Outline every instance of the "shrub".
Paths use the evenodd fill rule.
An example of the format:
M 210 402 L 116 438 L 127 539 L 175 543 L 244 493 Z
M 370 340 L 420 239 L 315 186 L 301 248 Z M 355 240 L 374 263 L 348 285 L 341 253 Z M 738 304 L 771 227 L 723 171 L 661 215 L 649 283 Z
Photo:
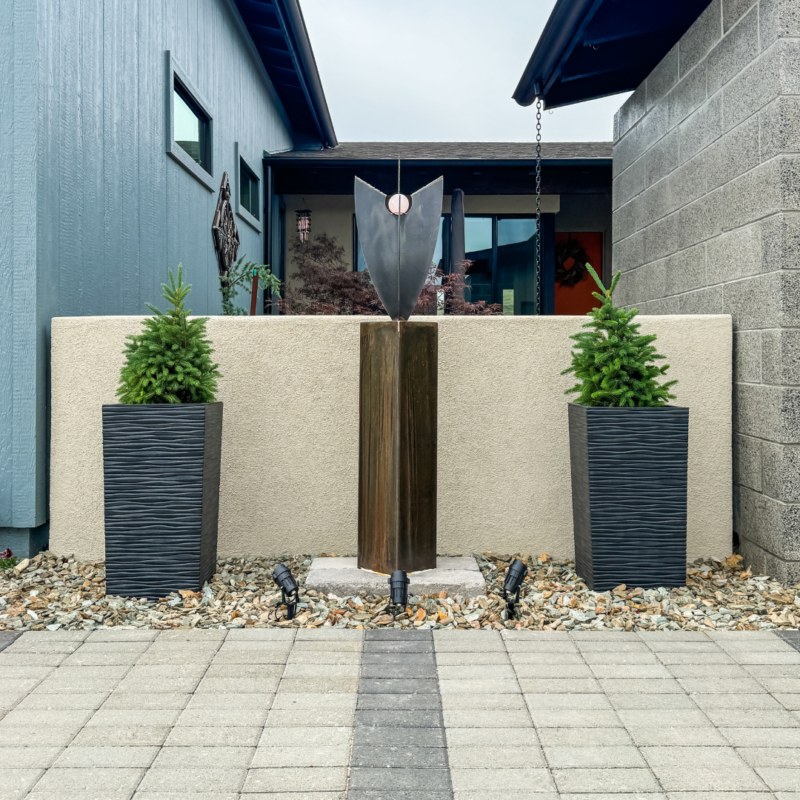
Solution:
M 145 320 L 142 334 L 128 336 L 125 353 L 126 362 L 121 371 L 121 384 L 117 391 L 121 404 L 197 403 L 215 402 L 216 378 L 221 377 L 216 364 L 211 362 L 211 343 L 206 337 L 206 318 L 186 319 L 192 312 L 184 307 L 184 301 L 192 287 L 182 283 L 182 265 L 178 266 L 177 284 L 169 269 L 170 285 L 162 284 L 163 296 L 173 307 L 165 314 L 151 304 L 147 306 L 156 315 Z
M 640 324 L 632 322 L 639 312 L 635 309 L 625 310 L 614 306 L 612 296 L 622 273 L 615 274 L 610 288 L 606 290 L 593 268 L 587 263 L 587 269 L 601 290 L 592 294 L 602 303 L 586 315 L 592 318 L 582 327 L 592 329 L 570 336 L 575 342 L 572 353 L 572 365 L 561 374 L 573 373 L 579 382 L 565 393 L 578 393 L 577 403 L 588 406 L 609 406 L 650 407 L 663 405 L 676 396 L 668 390 L 678 382 L 673 380 L 659 385 L 657 378 L 665 375 L 670 365 L 657 366 L 652 362 L 665 359 L 652 345 L 657 335 L 643 335 L 639 333 Z
M 266 292 L 268 297 L 280 291 L 281 281 L 273 275 L 268 265 L 260 265 L 250 261 L 245 262 L 243 257 L 234 263 L 228 274 L 219 276 L 222 301 L 223 315 L 248 315 L 249 311 L 235 305 L 235 299 L 240 287 L 250 294 L 252 290 L 252 279 L 254 271 L 257 272 L 260 287 Z

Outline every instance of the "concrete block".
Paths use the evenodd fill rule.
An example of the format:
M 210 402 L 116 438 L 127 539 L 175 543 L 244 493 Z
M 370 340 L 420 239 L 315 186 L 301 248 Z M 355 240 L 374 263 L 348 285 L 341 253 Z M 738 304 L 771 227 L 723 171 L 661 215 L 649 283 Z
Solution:
M 655 104 L 639 122 L 639 144 L 643 151 L 649 150 L 670 131 L 671 108 L 669 100 L 665 98 Z
M 794 97 L 780 96 L 762 109 L 759 115 L 761 143 L 761 160 L 765 161 L 781 154 L 800 150 L 800 98 Z
M 757 0 L 723 0 L 723 30 L 726 34 L 751 7 L 757 4 Z
M 679 166 L 679 129 L 674 129 L 647 152 L 643 160 L 646 166 L 646 182 L 648 186 L 652 186 L 670 173 Z
M 677 126 L 703 104 L 708 98 L 707 90 L 706 69 L 705 63 L 702 63 L 687 75 L 683 77 L 670 93 L 668 97 L 670 112 L 670 127 L 673 128 Z
M 754 330 L 774 327 L 780 324 L 781 293 L 782 287 L 779 273 L 771 273 L 712 287 L 721 291 L 724 299 L 722 313 L 732 314 L 734 331 L 745 330 Z
M 764 160 L 760 152 L 759 125 L 759 115 L 753 115 L 710 145 L 705 152 L 707 173 L 707 187 L 710 191 L 756 167 Z
M 712 97 L 689 116 L 680 125 L 680 162 L 685 162 L 704 149 L 721 136 L 723 130 L 722 119 L 722 97 L 718 95 Z
M 763 271 L 768 272 L 775 270 L 793 270 L 800 269 L 800 213 L 793 212 L 775 214 L 761 221 L 762 235 L 762 253 Z
M 731 130 L 771 101 L 780 94 L 780 55 L 773 50 L 761 54 L 739 74 L 730 80 L 722 89 L 723 109 L 723 124 L 725 130 Z
M 684 75 L 694 68 L 707 54 L 719 40 L 722 34 L 722 13 L 721 0 L 713 0 L 682 38 L 679 43 L 680 63 L 680 75 Z
M 646 227 L 669 215 L 676 208 L 680 206 L 680 202 L 673 198 L 673 183 L 665 178 L 647 189 L 642 195 L 631 202 L 641 206 L 640 223 Z
M 352 796 L 354 791 L 370 791 L 376 794 L 389 792 L 394 797 L 402 797 L 404 792 L 448 792 L 450 788 L 450 776 L 446 769 L 427 769 L 419 770 L 412 768 L 397 768 L 391 769 L 360 767 L 355 767 L 350 770 L 348 790 L 348 795 Z
M 675 45 L 651 72 L 646 81 L 646 105 L 649 110 L 655 103 L 668 94 L 670 90 L 678 81 L 680 72 L 679 57 L 679 43 Z
M 755 492 L 743 486 L 737 486 L 734 490 L 734 499 L 736 519 L 736 530 L 739 536 L 747 539 L 775 557 L 784 561 L 800 561 L 800 505 L 785 503 Z
M 750 384 L 737 384 L 734 388 L 734 431 L 740 433 L 786 444 L 800 444 L 800 389 Z
M 361 593 L 367 594 L 388 595 L 388 577 L 357 568 L 357 558 L 314 558 L 304 586 L 326 594 L 331 593 L 341 596 L 349 596 Z M 409 593 L 414 594 L 433 594 L 445 590 L 452 596 L 459 594 L 473 597 L 486 593 L 485 582 L 474 559 L 439 557 L 437 561 L 437 569 L 410 573 Z
M 626 238 L 632 235 L 641 229 L 642 205 L 638 202 L 631 202 L 621 207 L 613 212 L 612 223 L 612 239 L 615 244 L 621 240 Z
M 785 584 L 792 585 L 800 582 L 800 559 L 784 559 L 768 551 L 749 539 L 740 534 L 741 547 L 740 551 L 744 558 L 746 564 L 752 568 L 756 574 L 772 575 Z
M 706 155 L 703 151 L 690 160 L 684 163 L 666 178 L 670 187 L 669 198 L 672 207 L 676 209 L 692 202 L 705 196 L 707 189 L 707 171 Z
M 706 246 L 704 243 L 683 250 L 671 256 L 663 262 L 657 262 L 664 276 L 664 293 L 668 295 L 675 295 L 706 286 L 707 282 L 706 273 Z
M 788 503 L 800 503 L 800 447 L 793 445 L 784 445 L 764 441 L 761 448 L 763 477 L 763 492 L 770 497 Z
M 642 315 L 663 315 L 676 314 L 680 313 L 679 306 L 679 296 L 671 296 L 650 301 L 645 303 L 638 307 Z
M 795 37 L 800 37 L 800 10 L 794 0 L 761 0 L 760 7 L 761 46 L 765 49 L 771 46 L 778 38 Z
M 624 137 L 633 126 L 643 117 L 646 112 L 646 87 L 643 83 L 623 105 L 618 111 L 619 123 L 619 133 L 620 137 Z
M 739 485 L 745 486 L 757 491 L 762 491 L 762 446 L 766 444 L 759 439 L 739 434 L 735 434 L 733 438 L 733 468 L 734 482 Z
M 707 272 L 709 285 L 725 283 L 758 274 L 763 271 L 763 259 L 762 226 L 755 224 L 732 230 L 711 239 L 707 243 Z
M 715 286 L 679 295 L 679 309 L 681 314 L 719 314 L 724 313 L 724 299 L 722 286 Z
M 737 383 L 761 383 L 762 375 L 762 336 L 766 337 L 769 331 L 739 331 L 734 333 L 734 357 L 733 380 Z
M 440 727 L 431 728 L 391 727 L 356 727 L 352 733 L 354 746 L 365 745 L 372 746 L 395 747 L 421 746 L 430 747 L 446 747 L 444 728 Z
M 645 232 L 641 231 L 626 239 L 615 244 L 613 251 L 613 270 L 623 272 L 634 269 L 645 262 Z
M 763 338 L 764 381 L 769 384 L 795 385 L 800 384 L 800 330 L 794 329 L 776 329 L 763 331 Z
M 655 223 L 644 230 L 644 253 L 646 262 L 651 262 L 672 254 L 678 250 L 680 241 L 679 218 L 677 212 Z
M 639 141 L 639 129 L 636 126 L 615 142 L 613 149 L 613 157 L 612 174 L 615 178 L 642 156 L 643 150 Z
M 726 36 L 722 38 L 709 54 L 707 58 L 707 75 L 709 96 L 715 94 L 719 89 L 757 57 L 759 53 L 758 22 L 758 7 L 753 7 Z
M 646 167 L 645 159 L 639 159 L 613 180 L 612 185 L 612 208 L 615 209 L 626 203 L 634 197 L 640 194 L 645 189 Z
M 616 143 L 619 139 L 620 134 L 619 133 L 619 113 L 618 111 L 614 113 L 613 124 L 613 142 Z

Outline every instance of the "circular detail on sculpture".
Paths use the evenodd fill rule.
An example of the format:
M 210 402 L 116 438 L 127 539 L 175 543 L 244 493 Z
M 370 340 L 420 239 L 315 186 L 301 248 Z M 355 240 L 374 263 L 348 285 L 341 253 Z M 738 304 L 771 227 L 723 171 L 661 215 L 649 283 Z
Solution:
M 411 199 L 409 196 L 401 194 L 395 194 L 387 198 L 386 205 L 389 212 L 397 216 L 405 215 L 411 207 Z

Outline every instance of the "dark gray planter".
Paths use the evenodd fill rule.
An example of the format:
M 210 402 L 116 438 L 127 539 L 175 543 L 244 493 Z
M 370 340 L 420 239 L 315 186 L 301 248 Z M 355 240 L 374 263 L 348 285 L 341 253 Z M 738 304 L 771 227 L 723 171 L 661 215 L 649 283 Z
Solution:
M 109 595 L 158 598 L 180 589 L 198 590 L 215 572 L 219 499 L 222 403 L 206 404 L 106 405 L 102 407 L 105 512 L 106 590 Z
M 631 587 L 685 586 L 686 560 L 687 471 L 689 409 L 673 406 L 653 408 L 604 408 L 569 404 L 569 425 L 574 533 L 577 572 L 593 591 L 606 591 L 624 583 Z

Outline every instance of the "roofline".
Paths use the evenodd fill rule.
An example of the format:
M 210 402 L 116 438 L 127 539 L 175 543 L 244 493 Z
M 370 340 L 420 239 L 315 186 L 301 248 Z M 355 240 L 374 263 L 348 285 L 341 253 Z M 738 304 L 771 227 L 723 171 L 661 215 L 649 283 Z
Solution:
M 587 15 L 602 0 L 557 0 L 557 1 L 516 88 L 512 97 L 520 106 L 530 106 L 538 97 L 542 97 L 546 88 L 545 84 L 559 63 L 564 52 L 570 44 L 575 32 Z
M 323 147 L 328 148 L 337 146 L 338 142 L 332 121 L 302 12 L 298 0 L 273 0 L 280 20 L 290 41 L 290 51 L 301 81 L 302 87 L 322 141 Z
M 281 154 L 272 154 L 264 157 L 264 162 L 284 165 L 345 166 L 357 166 L 383 163 L 396 165 L 398 159 L 392 158 L 352 159 L 341 159 L 322 156 L 317 158 L 311 157 L 291 157 Z M 468 166 L 480 165 L 488 167 L 493 166 L 536 166 L 536 157 L 528 159 L 449 159 L 445 158 L 435 159 L 401 159 L 402 165 L 419 165 Z M 565 158 L 542 159 L 542 164 L 551 165 L 574 166 L 604 166 L 613 164 L 612 157 L 601 157 L 599 158 L 577 158 L 573 159 Z

